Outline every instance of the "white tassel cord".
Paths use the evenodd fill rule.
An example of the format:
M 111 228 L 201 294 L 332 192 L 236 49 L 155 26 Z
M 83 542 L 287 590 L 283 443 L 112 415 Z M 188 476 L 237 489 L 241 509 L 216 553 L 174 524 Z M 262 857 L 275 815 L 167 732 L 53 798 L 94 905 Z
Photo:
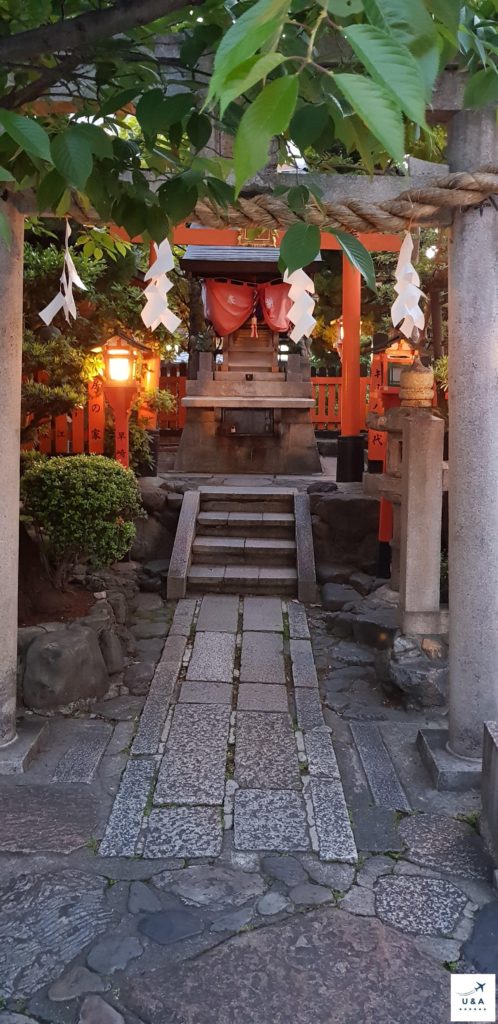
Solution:
M 312 279 L 301 268 L 289 274 L 286 270 L 284 276 L 284 282 L 290 284 L 289 296 L 293 303 L 287 318 L 295 325 L 290 333 L 290 338 L 297 343 L 301 338 L 310 334 L 316 324 L 313 314 L 315 303 L 313 296 L 314 286 Z
M 39 314 L 46 325 L 50 324 L 58 312 L 62 310 L 68 323 L 71 316 L 76 320 L 77 312 L 73 294 L 73 285 L 85 291 L 87 290 L 77 272 L 69 250 L 69 240 L 71 233 L 70 222 L 66 220 L 65 249 L 64 265 L 60 280 L 60 291 L 54 298 Z
M 394 287 L 398 296 L 391 308 L 391 317 L 394 328 L 400 325 L 400 330 L 407 338 L 411 340 L 414 328 L 423 329 L 425 322 L 424 314 L 419 305 L 419 301 L 424 295 L 420 288 L 420 277 L 411 262 L 413 250 L 413 239 L 408 231 L 403 241 L 400 251 L 395 273 L 396 283 Z
M 159 246 L 155 246 L 156 258 L 145 275 L 145 280 L 150 282 L 144 293 L 147 300 L 144 308 L 141 313 L 142 320 L 147 328 L 153 331 L 161 324 L 171 333 L 175 332 L 181 323 L 181 319 L 169 309 L 167 294 L 174 284 L 166 274 L 174 268 L 174 257 L 169 242 L 166 238 Z

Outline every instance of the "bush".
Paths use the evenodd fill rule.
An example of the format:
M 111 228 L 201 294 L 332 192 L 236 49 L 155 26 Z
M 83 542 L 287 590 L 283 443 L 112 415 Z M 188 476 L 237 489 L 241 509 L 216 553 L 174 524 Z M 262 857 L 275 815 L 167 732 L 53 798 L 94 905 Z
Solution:
M 64 589 L 69 574 L 79 560 L 88 560 L 97 568 L 106 566 L 122 558 L 130 548 L 135 536 L 134 520 L 143 513 L 139 491 L 134 474 L 115 461 L 99 455 L 79 455 L 70 457 L 58 457 L 37 462 L 25 472 L 21 482 L 21 497 L 24 505 L 23 514 L 32 524 L 39 540 L 43 559 L 50 577 L 57 589 Z

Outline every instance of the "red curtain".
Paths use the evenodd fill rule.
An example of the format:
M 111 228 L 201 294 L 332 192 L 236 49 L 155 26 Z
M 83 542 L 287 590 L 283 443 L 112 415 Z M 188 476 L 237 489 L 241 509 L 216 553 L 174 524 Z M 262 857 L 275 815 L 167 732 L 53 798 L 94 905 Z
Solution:
M 287 332 L 289 327 L 288 313 L 293 303 L 289 298 L 289 285 L 282 283 L 275 284 L 263 284 L 258 287 L 262 311 L 264 318 L 270 329 L 276 332 Z
M 221 336 L 227 335 L 239 329 L 250 317 L 254 308 L 256 296 L 254 285 L 250 284 L 234 284 L 228 281 L 219 281 L 208 279 L 204 281 L 205 293 L 205 312 L 207 317 L 212 323 L 217 334 Z

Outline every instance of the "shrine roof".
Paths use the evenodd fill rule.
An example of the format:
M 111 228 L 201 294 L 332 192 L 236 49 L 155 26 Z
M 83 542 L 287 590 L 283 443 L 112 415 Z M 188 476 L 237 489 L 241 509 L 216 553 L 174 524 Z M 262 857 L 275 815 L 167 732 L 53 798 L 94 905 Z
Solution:
M 179 263 L 183 268 L 201 276 L 221 277 L 238 275 L 243 276 L 272 278 L 281 276 L 278 267 L 280 252 L 278 247 L 215 246 L 189 245 Z M 320 253 L 313 262 L 306 270 L 317 270 L 321 262 Z

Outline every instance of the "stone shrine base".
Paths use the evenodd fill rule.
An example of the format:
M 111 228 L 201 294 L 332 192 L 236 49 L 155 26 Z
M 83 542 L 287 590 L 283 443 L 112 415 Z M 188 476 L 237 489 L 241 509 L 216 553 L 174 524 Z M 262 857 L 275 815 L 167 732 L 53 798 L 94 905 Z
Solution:
M 274 409 L 274 432 L 266 434 L 223 433 L 220 411 L 213 408 L 187 408 L 186 421 L 175 462 L 175 471 L 192 473 L 241 474 L 260 474 L 309 475 L 321 472 L 321 464 L 308 409 Z

